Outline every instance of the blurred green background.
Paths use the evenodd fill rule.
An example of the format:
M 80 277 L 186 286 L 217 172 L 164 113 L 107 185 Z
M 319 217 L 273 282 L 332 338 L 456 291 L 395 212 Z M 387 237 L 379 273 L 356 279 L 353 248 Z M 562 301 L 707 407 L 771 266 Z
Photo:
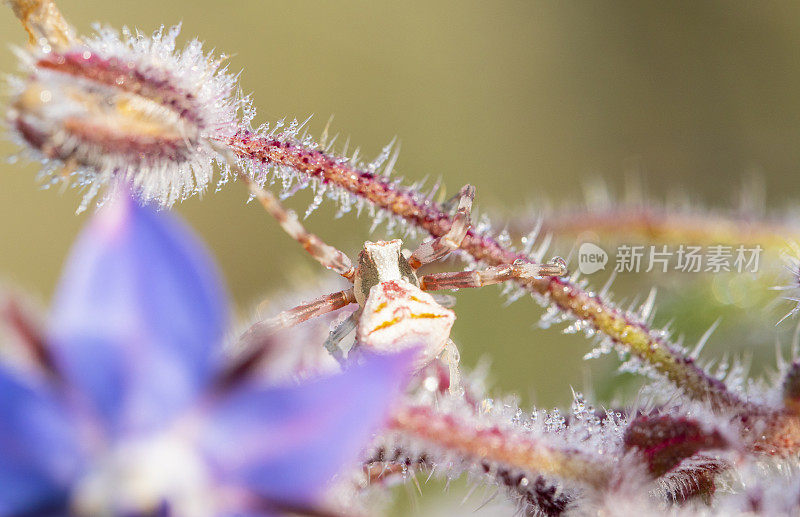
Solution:
M 721 209 L 732 205 L 739 176 L 755 171 L 765 179 L 770 206 L 790 204 L 800 192 L 800 23 L 800 4 L 793 2 L 569 2 L 379 1 L 297 2 L 178 0 L 62 0 L 59 6 L 80 32 L 89 32 L 90 22 L 135 26 L 149 33 L 160 25 L 183 21 L 183 40 L 197 36 L 209 46 L 233 55 L 232 69 L 243 69 L 242 89 L 252 93 L 260 112 L 256 122 L 313 115 L 312 132 L 318 135 L 330 115 L 335 114 L 333 126 L 371 158 L 395 135 L 403 142 L 397 170 L 409 180 L 442 175 L 450 193 L 469 181 L 477 186 L 479 209 L 523 216 L 536 211 L 530 200 L 577 201 L 588 178 L 598 176 L 621 190 L 626 173 L 636 169 L 655 198 L 677 191 Z M 524 401 L 544 406 L 569 404 L 571 386 L 581 390 L 589 379 L 605 378 L 614 361 L 583 363 L 589 344 L 583 337 L 533 329 L 541 310 L 527 299 L 504 309 L 496 288 L 459 293 L 454 336 L 469 367 L 483 354 L 492 357 L 494 381 L 500 390 L 520 392 Z M 256 206 L 245 206 L 242 186 L 233 184 L 220 193 L 189 201 L 178 208 L 215 252 L 242 315 L 272 292 L 291 288 L 298 278 L 321 269 Z M 35 163 L 0 164 L 0 276 L 48 300 L 69 246 L 87 216 L 73 216 L 80 195 L 39 190 L 34 183 Z M 368 221 L 349 216 L 333 221 L 331 207 L 325 205 L 307 224 L 329 242 L 354 255 L 367 235 Z M 678 306 L 677 312 L 695 320 L 672 325 L 695 340 L 716 317 Z M 25 44 L 25 36 L 8 9 L 0 15 L 0 33 L 5 44 Z M 11 74 L 17 66 L 10 50 L 0 52 L 0 70 Z M 304 211 L 308 193 L 290 199 L 291 207 Z M 0 156 L 13 154 L 14 146 L 0 141 Z M 647 295 L 647 284 L 631 287 L 628 293 Z M 765 329 L 778 319 L 770 314 Z M 773 337 L 763 344 L 771 352 Z

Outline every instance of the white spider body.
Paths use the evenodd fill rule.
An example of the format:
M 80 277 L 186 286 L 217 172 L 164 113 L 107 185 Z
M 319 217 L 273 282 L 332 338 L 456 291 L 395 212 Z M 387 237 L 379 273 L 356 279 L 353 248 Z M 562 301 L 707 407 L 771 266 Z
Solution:
M 432 296 L 407 281 L 400 279 L 381 282 L 370 289 L 368 297 L 363 305 L 357 328 L 357 341 L 362 345 L 381 353 L 389 353 L 419 346 L 420 350 L 416 365 L 416 369 L 421 369 L 439 356 L 446 347 L 455 318 L 455 313 L 437 303 Z
M 443 306 L 425 291 L 482 287 L 511 280 L 526 281 L 538 276 L 559 276 L 567 273 L 563 259 L 555 258 L 550 264 L 540 265 L 519 258 L 514 263 L 489 267 L 482 270 L 439 273 L 417 276 L 418 269 L 443 258 L 460 247 L 469 232 L 469 216 L 475 189 L 468 185 L 460 190 L 457 209 L 449 229 L 441 236 L 424 242 L 408 255 L 401 253 L 401 240 L 365 242 L 355 267 L 345 254 L 305 230 L 293 213 L 287 212 L 271 194 L 251 184 L 251 190 L 267 210 L 274 215 L 283 228 L 322 264 L 352 282 L 351 288 L 327 295 L 284 312 L 258 325 L 267 329 L 284 328 L 356 303 L 361 307 L 332 330 L 324 346 L 342 364 L 347 361 L 339 344 L 348 333 L 356 331 L 355 348 L 361 347 L 380 353 L 390 353 L 413 348 L 419 350 L 414 370 L 419 371 L 438 358 L 448 364 L 450 371 L 449 388 L 454 394 L 460 390 L 459 353 L 449 335 L 455 320 L 455 313 Z M 258 347 L 242 359 L 242 364 L 255 361 L 263 349 Z
M 419 288 L 419 280 L 401 252 L 402 241 L 396 239 L 389 241 L 366 242 L 360 255 L 354 283 L 356 298 L 362 309 L 357 326 L 357 344 L 381 353 L 389 353 L 415 347 L 421 349 L 415 366 L 421 369 L 439 356 L 446 347 L 455 318 L 455 313 L 437 303 L 433 297 Z

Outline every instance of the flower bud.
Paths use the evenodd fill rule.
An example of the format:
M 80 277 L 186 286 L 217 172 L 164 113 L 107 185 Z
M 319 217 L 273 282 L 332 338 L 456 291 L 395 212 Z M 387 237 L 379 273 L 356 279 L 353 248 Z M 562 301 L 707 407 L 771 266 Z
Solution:
M 9 125 L 21 142 L 48 166 L 46 175 L 55 181 L 66 181 L 73 186 L 89 188 L 81 208 L 103 187 L 122 178 L 143 201 L 153 201 L 166 206 L 206 189 L 213 176 L 213 161 L 223 162 L 217 151 L 217 142 L 229 139 L 239 128 L 238 111 L 246 102 L 235 95 L 236 78 L 220 67 L 220 60 L 203 53 L 201 43 L 194 41 L 181 51 L 174 51 L 179 28 L 175 27 L 164 35 L 163 28 L 150 37 L 132 36 L 125 29 L 122 36 L 111 30 L 99 30 L 96 37 L 63 49 L 46 48 L 23 54 L 28 76 L 18 83 L 8 116 Z

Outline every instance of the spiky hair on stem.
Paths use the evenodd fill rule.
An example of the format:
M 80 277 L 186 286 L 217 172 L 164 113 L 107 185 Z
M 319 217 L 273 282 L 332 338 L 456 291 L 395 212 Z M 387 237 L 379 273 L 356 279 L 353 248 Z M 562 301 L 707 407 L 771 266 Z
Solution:
M 689 198 L 686 192 L 664 194 L 657 191 L 648 191 L 641 186 L 642 179 L 635 176 L 627 178 L 624 192 L 618 192 L 602 179 L 591 179 L 585 182 L 583 199 L 576 197 L 564 202 L 556 203 L 547 198 L 536 199 L 525 209 L 514 208 L 513 212 L 499 211 L 492 218 L 505 221 L 510 235 L 515 238 L 523 237 L 534 225 L 541 225 L 542 232 L 567 241 L 590 238 L 601 243 L 643 243 L 651 245 L 669 245 L 692 244 L 702 245 L 761 246 L 768 253 L 778 253 L 784 249 L 787 238 L 800 237 L 800 228 L 791 207 L 776 208 L 765 203 L 766 192 L 761 181 L 753 177 L 744 177 L 741 187 L 730 190 L 732 195 L 738 192 L 740 199 L 739 204 L 723 208 L 710 206 L 705 200 Z M 629 188 L 629 182 L 636 186 Z
M 198 40 L 191 41 L 181 51 L 175 48 L 180 29 L 179 25 L 166 30 L 163 26 L 150 36 L 123 28 L 122 33 L 95 25 L 96 35 L 81 40 L 73 39 L 63 45 L 54 46 L 44 40 L 28 49 L 19 51 L 24 77 L 11 80 L 12 98 L 6 121 L 14 138 L 45 166 L 40 175 L 46 185 L 63 182 L 86 191 L 79 212 L 104 188 L 120 180 L 126 181 L 142 201 L 153 202 L 165 207 L 206 190 L 212 181 L 214 162 L 224 163 L 213 141 L 232 137 L 239 128 L 241 111 L 245 122 L 252 116 L 247 99 L 237 92 L 237 78 L 222 65 L 224 58 L 205 51 Z
M 569 322 L 565 332 L 584 332 L 598 341 L 592 356 L 615 350 L 621 353 L 625 369 L 655 377 L 648 387 L 663 393 L 674 407 L 643 410 L 628 407 L 616 412 L 591 410 L 577 397 L 571 413 L 563 419 L 557 411 L 539 411 L 525 416 L 512 404 L 495 405 L 470 386 L 462 400 L 450 405 L 432 395 L 425 403 L 413 400 L 396 412 L 367 466 L 403 472 L 410 467 L 429 467 L 453 476 L 466 472 L 504 487 L 526 505 L 547 513 L 563 512 L 594 495 L 602 503 L 619 504 L 621 496 L 638 492 L 646 513 L 651 513 L 652 491 L 673 502 L 711 498 L 721 473 L 739 469 L 738 458 L 783 461 L 795 467 L 800 444 L 800 365 L 781 366 L 782 389 L 752 389 L 744 368 L 701 365 L 697 359 L 707 334 L 693 352 L 673 340 L 670 332 L 653 327 L 654 292 L 641 306 L 619 307 L 611 301 L 606 288 L 596 292 L 576 273 L 570 277 L 534 278 L 507 287 L 516 293 L 528 293 L 547 307 L 541 326 Z M 17 82 L 9 122 L 19 139 L 50 166 L 45 175 L 52 180 L 59 166 L 69 182 L 87 188 L 89 197 L 116 177 L 129 180 L 141 198 L 167 205 L 207 188 L 213 160 L 223 165 L 222 182 L 231 177 L 232 167 L 250 188 L 279 180 L 287 196 L 308 185 L 316 189 L 309 213 L 327 197 L 338 200 L 341 214 L 355 208 L 367 210 L 375 225 L 384 220 L 440 238 L 455 225 L 451 203 L 442 203 L 437 192 L 423 193 L 421 184 L 407 187 L 391 175 L 398 154 L 388 146 L 373 163 L 363 164 L 356 153 L 331 153 L 332 141 L 310 139 L 299 122 L 251 129 L 249 102 L 235 94 L 235 79 L 195 42 L 175 52 L 176 29 L 149 37 L 102 30 L 92 39 L 79 41 L 48 0 L 11 0 L 37 47 L 22 54 L 27 76 Z M 466 261 L 491 265 L 540 262 L 548 240 L 534 249 L 538 229 L 521 237 L 522 246 L 517 250 L 508 231 L 492 232 L 487 220 L 480 221 L 468 231 L 460 250 Z M 668 240 L 676 234 L 714 242 L 744 234 L 755 243 L 766 237 L 777 241 L 785 228 L 757 225 L 747 233 L 736 220 L 700 221 L 656 213 L 662 220 L 654 238 Z M 588 222 L 614 236 L 615 231 L 646 235 L 652 228 L 646 212 L 613 212 Z M 442 397 L 450 380 L 438 374 L 423 382 Z M 250 372 L 251 363 L 234 364 L 222 381 Z M 31 355 L 46 366 L 48 357 L 37 354 L 36 339 L 27 339 Z M 293 356 L 284 369 L 292 374 L 307 364 Z M 582 229 L 583 220 L 567 219 L 564 233 Z M 788 503 L 792 510 L 800 504 L 796 498 Z M 32 5 L 42 7 L 38 12 L 25 10 Z M 791 269 L 795 286 L 798 266 Z
M 795 304 L 795 306 L 781 318 L 780 323 L 800 312 L 800 244 L 794 241 L 790 241 L 787 249 L 784 249 L 782 256 L 784 261 L 786 282 L 782 285 L 774 287 L 775 290 L 784 292 L 783 299 Z
M 732 465 L 732 452 L 742 447 L 733 428 L 701 406 L 618 410 L 606 410 L 593 407 L 579 394 L 574 394 L 573 407 L 562 415 L 559 409 L 523 411 L 511 400 L 484 399 L 476 405 L 444 394 L 431 400 L 424 392 L 436 392 L 435 384 L 425 381 L 420 390 L 395 412 L 386 432 L 379 437 L 364 464 L 361 486 L 377 487 L 400 477 L 405 480 L 418 474 L 455 479 L 466 473 L 478 484 L 493 484 L 508 493 L 525 515 L 582 514 L 610 494 L 645 493 L 656 506 L 710 497 L 718 485 L 718 475 Z
M 742 389 L 736 381 L 743 369 L 739 368 L 712 373 L 698 363 L 697 356 L 707 335 L 693 352 L 678 342 L 673 342 L 670 330 L 653 328 L 654 292 L 640 307 L 622 308 L 611 302 L 607 286 L 598 291 L 591 290 L 577 272 L 570 277 L 537 278 L 509 287 L 515 293 L 527 292 L 547 308 L 541 320 L 542 327 L 569 321 L 565 332 L 575 333 L 581 331 L 597 342 L 593 356 L 616 350 L 625 362 L 625 369 L 668 381 L 668 391 L 686 402 L 695 401 L 727 415 L 737 424 L 741 435 L 753 452 L 777 456 L 790 456 L 800 449 L 800 422 L 781 405 L 762 399 L 757 392 Z M 330 152 L 331 144 L 324 138 L 318 143 L 300 131 L 302 124 L 291 124 L 287 130 L 260 128 L 255 131 L 242 131 L 226 144 L 249 166 L 257 182 L 281 180 L 286 195 L 291 195 L 297 187 L 311 186 L 316 189 L 312 210 L 327 197 L 339 202 L 341 211 L 346 212 L 353 208 L 368 211 L 375 224 L 388 219 L 391 229 L 397 227 L 425 232 L 432 237 L 442 237 L 454 223 L 448 206 L 435 200 L 435 191 L 425 195 L 419 185 L 403 186 L 398 178 L 388 177 L 396 161 L 387 148 L 378 160 L 366 166 L 359 161 L 356 152 L 350 159 Z M 515 248 L 507 231 L 494 232 L 487 220 L 478 223 L 468 231 L 460 249 L 461 255 L 472 265 L 479 263 L 490 265 L 539 262 L 547 247 L 547 238 L 536 248 L 538 227 L 522 240 L 522 249 Z M 379 168 L 390 155 L 389 161 L 379 173 Z
M 401 223 L 407 229 L 425 231 L 433 237 L 442 237 L 453 226 L 453 219 L 447 208 L 421 192 L 421 186 L 403 187 L 398 180 L 390 177 L 396 158 L 388 146 L 377 161 L 365 166 L 359 161 L 357 150 L 351 158 L 328 153 L 332 144 L 323 139 L 318 143 L 300 131 L 303 125 L 293 124 L 278 133 L 280 127 L 249 129 L 249 117 L 253 111 L 247 109 L 245 118 L 233 136 L 211 135 L 200 140 L 212 150 L 216 148 L 227 157 L 250 167 L 249 175 L 260 184 L 280 176 L 288 195 L 293 192 L 292 181 L 298 186 L 314 185 L 317 190 L 310 209 L 319 205 L 326 195 L 340 201 L 340 211 L 347 211 L 355 204 L 357 208 L 367 207 L 376 225 L 383 219 Z M 686 357 L 683 349 L 667 340 L 664 333 L 650 327 L 646 316 L 619 309 L 602 296 L 585 289 L 587 283 L 571 278 L 533 279 L 518 283 L 517 293 L 528 292 L 549 308 L 544 322 L 572 320 L 571 328 L 602 336 L 604 349 L 615 348 L 632 356 L 668 379 L 691 398 L 706 401 L 718 407 L 741 407 L 745 401 Z M 533 251 L 535 235 L 526 236 L 523 248 L 517 251 L 506 232 L 492 233 L 488 223 L 482 221 L 467 231 L 460 250 L 474 262 L 493 266 L 520 263 L 540 262 L 547 245 Z M 187 184 L 179 181 L 170 184 L 171 175 L 163 173 L 176 169 L 167 165 L 151 177 L 140 171 L 133 176 L 140 181 L 138 191 L 146 197 L 151 196 L 167 204 L 181 198 Z M 58 39 L 44 39 L 46 45 L 56 45 Z M 226 181 L 230 176 L 227 165 L 221 181 Z M 23 24 L 39 27 L 23 16 Z M 171 55 L 174 45 L 169 44 L 167 54 Z M 51 27 L 54 23 L 41 23 L 44 28 Z M 45 122 L 59 124 L 60 118 Z M 200 167 L 204 172 L 207 163 L 201 162 Z M 386 162 L 382 173 L 377 171 Z

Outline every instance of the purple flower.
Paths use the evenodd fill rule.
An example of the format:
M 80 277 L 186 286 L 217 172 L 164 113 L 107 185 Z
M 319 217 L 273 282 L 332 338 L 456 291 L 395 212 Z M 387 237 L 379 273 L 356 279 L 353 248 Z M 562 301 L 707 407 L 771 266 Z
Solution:
M 183 225 L 170 216 L 140 207 L 125 196 L 98 213 L 76 245 L 57 294 L 48 337 L 51 368 L 31 374 L 0 365 L 0 515 L 60 515 L 70 512 L 95 515 L 221 515 L 266 513 L 277 507 L 316 506 L 329 479 L 355 459 L 400 390 L 410 362 L 409 355 L 374 357 L 342 374 L 291 386 L 273 387 L 251 377 L 222 389 L 218 381 L 224 368 L 219 346 L 229 319 L 224 289 L 208 255 Z

